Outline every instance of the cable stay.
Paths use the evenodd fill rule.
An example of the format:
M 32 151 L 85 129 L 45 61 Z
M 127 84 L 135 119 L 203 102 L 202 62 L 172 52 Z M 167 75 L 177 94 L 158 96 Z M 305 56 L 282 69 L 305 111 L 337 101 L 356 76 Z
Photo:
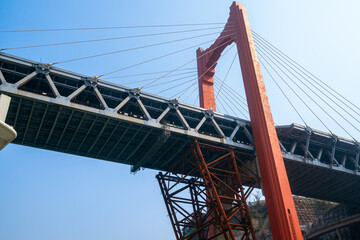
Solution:
M 165 82 L 156 84 L 154 85 L 149 86 L 148 88 L 156 87 L 157 86 L 166 84 L 176 82 L 187 78 L 196 76 L 197 75 L 194 75 L 190 76 L 177 79 L 170 81 Z M 193 79 L 193 78 L 189 80 L 182 83 L 187 83 L 194 80 Z M 169 89 L 174 88 L 174 86 L 170 87 L 171 88 Z M 177 85 L 175 85 L 176 88 Z
M 280 62 L 278 60 L 271 56 L 271 58 L 275 60 L 277 62 L 293 76 L 308 89 L 313 93 L 331 109 L 334 111 L 349 124 L 359 132 L 360 132 L 360 130 L 347 119 L 340 113 L 334 108 L 325 100 L 311 88 L 296 75 L 288 69 Z M 300 88 L 300 86 L 291 78 L 275 63 L 270 58 L 267 54 L 269 54 L 270 53 L 266 51 L 261 48 L 258 50 L 260 51 L 282 71 L 296 86 Z M 351 134 L 342 127 L 330 114 L 328 114 L 326 110 L 322 108 L 319 104 L 306 93 L 309 98 L 315 103 L 335 122 L 347 133 L 354 139 Z M 324 94 L 321 90 L 317 88 L 320 92 Z M 301 90 L 305 93 L 307 91 Z M 336 102 L 333 103 L 337 104 Z
M 4 48 L 0 48 L 0 51 L 14 50 L 31 48 L 48 47 L 66 45 L 78 44 L 96 42 L 108 41 L 117 40 L 128 39 L 146 37 L 157 36 L 175 34 L 190 32 L 194 32 L 210 30 L 215 29 L 224 28 L 222 27 L 213 27 L 211 28 L 195 29 L 178 31 L 168 32 L 157 33 L 147 34 L 138 35 L 126 36 L 115 37 L 107 38 L 94 39 L 88 40 L 74 41 L 57 43 L 43 44 L 37 45 L 33 45 L 14 47 Z
M 118 72 L 135 67 L 143 64 L 157 60 L 168 56 L 173 55 L 177 53 L 182 52 L 186 50 L 188 50 L 203 44 L 209 43 L 214 41 L 214 39 L 209 41 L 208 41 L 200 43 L 200 44 L 193 45 L 189 47 L 178 50 L 167 54 L 163 55 L 138 63 L 121 68 L 116 70 L 99 75 L 98 77 L 106 76 L 114 73 Z M 226 36 L 224 36 L 224 38 L 233 35 L 233 33 Z M 180 69 L 181 67 L 177 68 Z M 169 75 L 171 73 L 170 71 Z
M 236 91 L 232 88 L 226 83 L 224 83 L 224 88 L 228 90 L 230 92 L 232 92 L 232 94 L 236 95 L 244 106 L 247 107 L 247 102 L 246 98 L 242 96 Z M 220 81 L 222 80 L 217 77 L 215 75 L 215 78 L 218 78 L 219 82 Z
M 214 105 L 215 103 L 217 98 L 222 89 L 224 84 L 231 69 L 236 58 L 238 54 L 237 51 L 229 67 L 224 79 L 223 80 L 221 84 L 220 88 L 215 97 L 215 100 Z
M 197 90 L 198 90 L 198 83 L 195 88 L 186 96 L 181 100 L 184 102 L 191 96 L 192 96 L 193 93 Z
M 344 100 L 354 107 L 360 111 L 360 108 L 354 104 L 334 89 L 325 82 L 320 79 L 313 74 L 298 63 L 284 53 L 254 31 L 252 31 L 255 37 L 256 37 L 265 44 L 277 52 L 278 55 L 281 55 L 287 59 L 289 63 L 295 67 L 304 74 L 310 79 L 317 84 L 320 85 L 320 83 L 324 85 L 327 88 L 324 88 L 326 91 L 338 100 L 357 114 L 359 114 L 359 113 L 343 101 Z M 343 100 L 339 99 L 342 98 Z
M 269 75 L 271 79 L 272 79 L 283 95 L 289 103 L 298 116 L 302 121 L 304 124 L 304 126 L 308 127 L 308 125 L 304 119 L 298 111 L 294 105 L 286 94 L 278 83 L 272 75 L 264 63 L 259 59 L 259 61 Z
M 273 61 L 269 58 L 268 59 L 289 79 L 293 84 L 294 84 L 313 102 L 331 119 L 345 132 L 353 139 L 356 141 L 354 137 L 340 124 L 316 101 L 302 88 L 285 72 Z M 258 53 L 262 58 L 264 60 L 272 67 L 262 54 L 261 55 L 262 50 L 258 48 Z M 313 110 L 311 110 L 314 115 L 323 123 L 324 126 L 326 126 L 323 121 L 321 121 L 319 117 L 317 116 Z M 331 130 L 327 127 L 326 127 L 329 132 L 334 135 Z M 286 82 L 285 80 L 283 81 L 289 86 Z M 303 99 L 302 102 L 304 103 Z M 295 92 L 294 90 L 293 92 Z
M 174 70 L 174 71 L 178 70 L 195 61 L 199 58 L 203 56 L 205 54 L 202 54 L 202 55 L 194 59 L 189 61 L 175 69 Z M 168 73 L 158 78 L 147 84 L 140 88 L 144 88 L 161 79 L 172 73 L 173 72 L 168 72 Z M 214 51 L 224 45 L 228 44 L 231 40 L 229 40 L 225 42 L 217 47 L 211 50 Z M 227 35 L 220 38 L 226 38 L 232 35 L 231 33 L 230 35 Z M 211 42 L 210 40 L 209 42 Z
M 223 91 L 225 91 L 229 96 L 233 96 L 232 97 L 237 104 L 239 104 L 239 105 L 244 111 L 248 113 L 247 104 L 246 102 L 242 102 L 240 98 L 238 97 L 241 96 L 241 95 L 231 88 L 225 83 L 222 85 L 224 86 Z M 220 81 L 222 81 L 219 77 L 215 76 L 214 77 Z M 219 84 L 217 83 L 219 82 L 215 82 L 215 85 Z M 231 90 L 233 91 L 230 91 Z
M 262 45 L 255 40 L 261 47 L 261 48 L 265 51 L 276 61 L 284 68 L 288 71 L 300 82 L 304 85 L 312 92 L 316 95 L 332 109 L 343 118 L 351 125 L 360 132 L 355 126 L 346 119 L 344 118 L 342 114 L 338 113 L 338 111 L 336 110 L 322 98 L 311 88 L 300 79 L 299 78 L 298 76 L 300 76 L 308 83 L 315 88 L 337 106 L 345 112 L 350 116 L 356 121 L 359 123 L 360 123 L 360 121 L 356 118 L 350 113 L 335 101 L 315 85 L 302 75 L 296 70 L 286 62 L 282 60 L 282 59 L 275 55 L 280 60 L 275 59 L 271 53 L 263 48 L 262 47 L 264 46 Z M 284 66 L 280 61 L 283 62 L 294 71 L 297 75 L 296 75 Z M 360 114 L 356 113 L 359 115 L 360 117 Z
M 102 78 L 105 79 L 116 79 L 125 78 L 141 76 L 148 75 L 153 75 L 162 73 L 175 72 L 172 70 L 166 70 L 168 71 L 163 71 L 147 73 L 136 74 L 126 75 L 110 77 Z M 180 69 L 175 71 L 189 71 L 185 73 L 196 72 L 196 68 L 183 68 L 185 69 Z M 179 73 L 178 75 L 182 74 L 186 74 L 184 73 Z M 172 75 L 170 76 L 176 76 L 174 75 L 176 74 Z
M 143 82 L 147 82 L 158 78 L 148 78 L 150 79 L 145 79 L 136 81 L 126 82 L 125 83 L 121 83 L 122 85 L 133 84 Z M 187 72 L 187 74 L 193 73 L 191 74 L 193 75 L 189 75 L 184 77 L 174 79 L 174 81 L 180 79 L 184 79 L 188 77 L 192 77 L 196 75 L 195 72 L 191 71 L 193 72 Z M 173 76 L 178 76 L 181 74 L 174 74 L 176 75 L 172 75 L 164 77 L 163 79 L 168 78 L 175 77 Z M 182 74 L 180 75 L 184 75 L 186 74 Z M 169 82 L 171 82 L 170 80 Z
M 0 33 L 9 33 L 30 32 L 42 32 L 63 31 L 73 31 L 94 30 L 103 30 L 122 29 L 126 29 L 147 28 L 154 28 L 175 27 L 185 27 L 196 26 L 217 25 L 223 25 L 226 23 L 196 23 L 192 24 L 175 24 L 155 25 L 149 25 L 129 26 L 119 26 L 99 27 L 94 27 L 64 28 L 56 28 L 50 29 L 52 28 L 46 29 L 28 29 L 8 30 L 0 30 Z
M 188 40 L 202 37 L 212 35 L 218 34 L 218 32 L 216 32 L 212 33 L 195 36 L 179 39 L 163 42 L 147 45 L 125 49 L 103 53 L 99 54 L 82 57 L 71 59 L 66 60 L 53 63 L 51 64 L 53 65 L 57 64 L 61 64 L 70 62 L 82 60 L 92 58 L 98 57 L 115 54 L 120 53 L 137 50 L 152 47 L 159 46 L 172 43 L 184 41 Z
M 211 69 L 217 64 L 217 61 L 215 62 L 205 71 L 204 72 L 202 75 L 197 78 L 196 78 L 194 83 L 189 87 L 184 90 L 185 91 L 178 93 L 181 95 L 178 98 L 180 99 L 186 92 L 190 88 L 195 84 L 198 83 L 199 79 L 201 78 Z M 225 56 L 234 46 L 235 45 L 231 45 L 229 49 L 222 55 L 221 55 L 219 59 L 220 61 L 221 57 Z M 213 51 L 225 44 L 227 44 L 232 40 L 229 40 L 222 44 L 212 50 Z M 204 55 L 204 54 L 195 59 L 196 60 Z M 207 54 L 210 52 L 205 53 Z
M 317 115 L 303 99 L 298 94 L 286 81 L 276 70 L 263 56 L 259 51 L 257 51 L 259 58 L 263 59 L 270 67 L 280 78 L 289 88 L 299 99 L 308 109 L 319 121 L 331 134 L 333 134 L 331 130 L 329 128 Z
M 218 99 L 217 104 L 217 110 L 218 108 L 219 110 L 218 112 L 222 112 L 228 115 L 230 115 L 227 110 L 222 103 L 223 102 L 219 100 L 221 99 Z M 219 109 L 219 108 L 219 104 L 221 107 L 221 109 Z
M 233 110 L 232 107 L 229 106 L 228 102 L 232 104 L 233 106 L 234 107 L 235 107 L 237 111 L 241 113 L 241 115 L 243 115 L 247 120 L 249 119 L 248 116 L 245 115 L 238 107 L 234 102 L 235 102 L 233 98 L 232 100 L 228 95 L 224 94 L 224 98 L 222 95 L 218 95 L 225 103 L 234 113 L 237 117 L 239 115 L 235 113 L 237 112 Z M 219 87 L 215 85 L 214 85 L 218 92 L 218 94 L 221 90 L 220 87 Z M 226 97 L 226 101 L 225 99 Z

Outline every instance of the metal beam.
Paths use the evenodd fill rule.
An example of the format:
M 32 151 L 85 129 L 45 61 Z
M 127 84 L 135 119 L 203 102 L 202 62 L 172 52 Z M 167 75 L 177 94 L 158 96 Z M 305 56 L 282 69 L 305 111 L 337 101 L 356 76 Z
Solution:
M 167 137 L 162 135 L 160 136 L 159 136 L 156 142 L 152 145 L 151 146 L 141 158 L 137 161 L 136 162 L 131 169 L 132 172 L 135 172 L 140 169 L 140 168 L 144 163 L 146 160 L 151 159 L 151 158 L 158 150 L 161 146 L 166 143 Z M 128 160 L 127 158 L 126 162 Z
M 59 108 L 58 113 L 57 111 L 56 117 L 53 124 L 50 132 L 46 141 L 45 146 L 49 144 L 48 143 L 56 126 L 58 120 L 62 109 L 63 108 Z
M 97 143 L 100 137 L 102 136 L 103 132 L 108 125 L 109 119 L 106 119 L 106 121 L 100 131 L 97 135 L 96 139 L 93 142 L 91 146 L 85 155 L 86 156 L 88 156 L 91 151 L 93 148 Z
M 27 133 L 31 120 L 34 110 L 36 102 L 34 101 L 32 105 L 29 117 L 27 123 L 23 137 L 22 142 L 23 144 L 24 142 L 25 138 L 27 134 Z
M 158 122 L 160 122 L 170 110 L 170 109 L 171 108 L 167 107 L 156 120 Z
M 118 139 L 112 148 L 107 155 L 106 158 L 110 157 L 112 153 L 115 149 L 115 148 L 119 143 L 122 139 L 124 135 L 125 136 L 126 135 L 128 131 L 132 126 L 131 124 L 130 124 L 123 133 Z
M 81 143 L 77 149 L 76 151 L 78 152 L 81 148 L 86 140 L 88 135 L 89 135 L 93 128 L 93 127 L 95 124 L 99 116 L 98 114 L 93 121 L 89 129 L 88 129 L 86 134 Z
M 225 136 L 223 132 L 217 123 L 214 118 L 211 118 L 211 121 L 215 129 L 220 136 L 221 138 L 225 138 Z
M 59 139 L 56 145 L 56 148 L 58 148 L 59 144 L 60 144 L 63 137 L 66 131 L 71 120 L 73 116 L 74 110 L 72 110 L 68 119 L 65 126 Z
M 182 145 L 181 145 L 173 155 L 171 158 L 170 158 L 165 162 L 161 165 L 161 169 L 162 168 L 170 162 L 176 157 L 177 157 L 180 152 L 187 146 L 188 146 L 188 142 L 186 142 Z
M 198 124 L 195 129 L 195 131 L 197 131 L 198 132 L 201 127 L 205 122 L 207 118 L 204 116 Z
M 313 161 L 315 159 L 309 150 L 309 146 L 307 143 L 307 146 L 302 143 L 301 142 L 300 147 L 303 149 L 304 153 L 304 161 L 305 159 L 306 161 L 308 154 Z
M 109 108 L 108 107 L 108 106 L 101 94 L 97 87 L 93 87 L 93 88 L 98 99 L 105 109 Z
M 254 140 L 251 134 L 248 130 L 244 124 L 242 127 L 243 131 L 247 137 L 249 141 L 253 144 L 254 144 Z M 280 145 L 283 145 L 280 143 L 279 141 Z
M 138 143 L 136 147 L 126 158 L 124 162 L 127 163 L 129 163 L 129 159 L 137 152 L 135 151 L 139 151 L 137 150 L 142 147 L 143 144 L 150 134 L 151 132 L 152 131 L 148 131 L 145 136 L 143 136 L 142 140 Z
M 185 129 L 190 129 L 190 127 L 186 120 L 183 116 L 179 109 L 177 107 L 175 110 L 182 124 Z
M 1 70 L 0 71 L 0 82 L 5 83 L 6 83 L 6 80 Z
M 137 136 L 140 131 L 141 131 L 142 127 L 139 127 L 137 131 L 135 133 L 127 143 L 126 145 L 122 150 L 116 157 L 116 159 L 118 159 L 126 149 L 129 144 L 131 144 L 133 139 Z
M 16 88 L 18 88 L 25 84 L 37 75 L 37 72 L 35 71 L 33 72 L 20 80 L 14 84 L 18 87 Z
M 72 140 L 70 140 L 65 152 L 69 152 L 68 151 L 71 145 L 77 134 L 77 133 L 81 126 L 84 120 L 87 115 L 87 113 L 84 113 L 74 133 L 71 139 Z
M 128 96 L 123 100 L 122 101 L 122 102 L 116 106 L 114 110 L 117 112 L 130 100 L 130 97 Z
M 85 84 L 83 85 L 79 88 L 76 90 L 71 94 L 67 97 L 70 101 L 71 100 L 78 95 L 86 88 Z
M 46 109 L 45 107 L 44 113 L 41 119 L 40 125 L 37 131 L 33 144 L 33 146 L 36 145 L 38 137 L 40 133 L 42 126 L 44 122 L 45 117 L 47 113 L 48 107 L 49 109 L 49 104 L 46 104 Z
M 22 103 L 23 98 L 20 98 L 18 105 L 18 106 L 15 117 L 14 124 L 15 130 L 16 128 L 17 123 L 19 116 L 19 114 Z
M 51 89 L 55 96 L 56 97 L 60 97 L 60 95 L 54 83 L 49 74 L 45 74 L 45 76 L 49 84 Z
M 154 162 L 150 165 L 153 167 L 157 164 L 159 160 L 163 158 L 175 145 L 178 145 L 178 141 L 174 141 L 171 145 L 167 147 L 167 148 L 162 154 L 160 157 L 158 157 L 157 161 Z
M 240 127 L 240 126 L 238 123 L 235 128 L 232 132 L 230 138 L 232 140 L 234 138 Z
M 137 101 L 139 105 L 141 110 L 147 119 L 151 119 L 151 117 L 147 110 L 140 99 L 139 97 L 137 100 Z
M 99 156 L 103 149 L 107 144 L 109 142 L 113 135 L 116 131 L 118 128 L 120 124 L 120 122 L 118 122 L 114 128 L 112 130 L 109 136 L 105 142 L 97 153 L 95 157 L 96 158 Z

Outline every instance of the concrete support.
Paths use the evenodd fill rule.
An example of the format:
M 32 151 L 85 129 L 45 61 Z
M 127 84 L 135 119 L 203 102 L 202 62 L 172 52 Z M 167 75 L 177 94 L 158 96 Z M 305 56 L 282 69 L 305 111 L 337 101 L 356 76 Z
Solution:
M 2 150 L 5 146 L 16 138 L 17 134 L 15 130 L 10 126 L 5 123 L 6 118 L 11 99 L 10 97 L 3 94 L 0 94 L 0 150 Z

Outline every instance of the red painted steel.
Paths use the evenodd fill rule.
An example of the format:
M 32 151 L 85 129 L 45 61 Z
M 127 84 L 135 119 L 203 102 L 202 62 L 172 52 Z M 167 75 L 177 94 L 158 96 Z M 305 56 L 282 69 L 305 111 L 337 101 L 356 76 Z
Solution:
M 199 97 L 200 101 L 200 106 L 206 109 L 212 108 L 215 112 L 216 110 L 214 91 L 214 80 L 213 78 L 215 66 L 217 64 L 212 64 L 212 66 L 207 66 L 207 54 L 204 54 L 201 48 L 199 48 L 196 52 L 197 58 L 198 80 Z
M 245 8 L 242 4 L 234 2 L 230 8 L 230 16 L 226 25 L 221 35 L 208 50 L 203 51 L 203 54 L 209 51 L 204 66 L 210 66 L 218 60 L 223 49 L 232 42 L 236 43 L 239 57 L 251 121 L 254 139 L 265 197 L 272 231 L 273 239 L 293 240 L 303 239 L 289 183 L 272 116 L 255 48 Z M 211 97 L 207 98 L 200 93 L 200 102 L 211 103 Z M 227 39 L 223 37 L 230 32 L 229 31 L 233 32 L 227 45 Z M 223 46 L 211 54 L 210 50 L 222 45 Z M 199 90 L 201 84 L 199 80 Z M 214 69 L 212 69 L 212 74 L 214 73 Z M 210 96 L 214 95 L 213 91 Z
M 234 149 L 222 148 L 207 144 L 202 143 L 195 140 L 189 147 L 189 152 L 181 159 L 175 163 L 171 171 L 164 174 L 160 173 L 157 176 L 159 184 L 173 228 L 177 240 L 193 239 L 206 240 L 215 240 L 256 239 L 255 234 L 247 204 L 247 199 L 251 192 L 259 183 L 259 177 L 252 171 L 246 167 L 245 161 L 252 161 L 254 156 L 234 151 Z M 243 189 L 244 182 L 248 187 L 245 193 Z M 214 160 L 213 156 L 217 156 Z M 213 232 L 209 231 L 213 228 Z

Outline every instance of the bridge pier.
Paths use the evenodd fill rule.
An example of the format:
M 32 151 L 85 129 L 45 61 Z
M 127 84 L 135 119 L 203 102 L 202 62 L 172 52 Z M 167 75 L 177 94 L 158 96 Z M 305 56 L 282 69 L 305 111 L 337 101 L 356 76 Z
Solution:
M 11 99 L 10 97 L 3 94 L 0 94 L 0 150 L 2 150 L 7 144 L 11 142 L 16 138 L 17 134 L 15 130 L 12 127 L 5 123 L 6 118 L 10 103 Z

